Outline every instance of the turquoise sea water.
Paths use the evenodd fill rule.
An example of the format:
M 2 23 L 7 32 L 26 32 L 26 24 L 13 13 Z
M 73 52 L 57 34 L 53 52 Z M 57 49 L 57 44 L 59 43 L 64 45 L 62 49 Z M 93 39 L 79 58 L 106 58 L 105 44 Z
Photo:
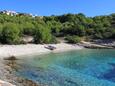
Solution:
M 26 56 L 23 60 L 19 60 L 18 63 L 21 67 L 19 71 L 17 71 L 17 75 L 28 79 L 32 80 L 41 84 L 44 84 L 50 86 L 115 86 L 115 50 L 111 49 L 105 50 L 107 49 L 85 49 L 81 50 L 71 51 L 59 53 L 52 53 L 44 55 L 34 56 L 33 56 L 27 59 L 27 57 Z

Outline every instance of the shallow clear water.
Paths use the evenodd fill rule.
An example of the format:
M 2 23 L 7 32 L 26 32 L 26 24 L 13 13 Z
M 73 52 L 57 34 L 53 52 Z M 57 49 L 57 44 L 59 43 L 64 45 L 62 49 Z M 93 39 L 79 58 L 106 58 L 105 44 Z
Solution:
M 34 56 L 32 58 L 26 57 L 22 60 L 19 60 L 18 63 L 21 67 L 19 71 L 17 71 L 17 75 L 34 81 L 43 84 L 50 86 L 115 86 L 115 50 L 111 49 L 106 50 L 106 49 L 85 49 L 81 50 L 71 51 L 59 53 L 52 53 L 44 55 Z

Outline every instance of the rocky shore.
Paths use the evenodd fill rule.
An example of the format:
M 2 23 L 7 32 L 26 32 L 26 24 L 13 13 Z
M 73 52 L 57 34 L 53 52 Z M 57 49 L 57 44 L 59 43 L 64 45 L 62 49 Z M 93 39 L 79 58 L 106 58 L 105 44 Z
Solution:
M 18 69 L 20 66 L 16 64 L 16 62 L 12 60 L 8 61 L 10 60 L 1 60 L 0 63 L 0 80 L 1 78 L 0 82 L 0 86 L 44 86 L 39 84 L 40 83 L 36 83 L 31 80 L 26 79 L 21 77 L 19 77 L 15 75 L 15 71 L 18 71 Z
M 14 85 L 13 85 L 7 82 L 0 80 L 0 86 L 16 86 Z
M 79 45 L 84 47 L 84 48 L 97 49 L 115 49 L 115 41 L 109 41 L 109 43 L 106 39 L 106 41 L 98 40 L 99 41 L 87 42 L 83 41 L 80 43 L 79 44 Z

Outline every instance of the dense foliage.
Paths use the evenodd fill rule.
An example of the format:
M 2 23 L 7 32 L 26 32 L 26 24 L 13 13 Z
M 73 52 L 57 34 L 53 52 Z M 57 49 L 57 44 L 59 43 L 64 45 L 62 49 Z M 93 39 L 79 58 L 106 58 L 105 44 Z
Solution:
M 0 13 L 0 42 L 6 44 L 16 44 L 20 43 L 20 39 L 25 35 L 32 36 L 34 37 L 34 42 L 37 43 L 51 43 L 56 41 L 55 37 L 68 37 L 68 39 L 72 39 L 79 40 L 79 37 L 87 37 L 91 39 L 107 39 L 111 38 L 114 39 L 115 37 L 115 14 L 108 15 L 104 16 L 88 17 L 81 13 L 77 14 L 68 14 L 57 16 L 55 16 L 33 17 L 29 15 L 16 15 L 12 16 Z
M 78 36 L 68 36 L 64 39 L 68 40 L 68 43 L 74 43 L 72 44 L 79 43 L 81 42 L 81 38 Z
M 18 29 L 16 24 L 10 23 L 6 23 L 3 28 L 3 29 L 1 33 L 1 43 L 10 44 L 18 44 L 20 42 L 19 33 L 20 35 L 20 30 Z
M 52 39 L 52 35 L 51 34 L 50 29 L 49 29 L 44 25 L 38 25 L 37 30 L 36 28 L 34 39 L 35 43 L 51 43 Z

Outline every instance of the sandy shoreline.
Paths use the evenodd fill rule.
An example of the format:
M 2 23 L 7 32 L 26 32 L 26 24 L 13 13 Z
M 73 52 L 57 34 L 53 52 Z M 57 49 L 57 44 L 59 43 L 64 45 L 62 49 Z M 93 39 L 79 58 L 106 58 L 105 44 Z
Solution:
M 83 49 L 83 47 L 81 46 L 68 44 L 64 43 L 59 43 L 61 44 L 51 44 L 45 45 L 47 44 L 42 45 L 40 44 L 36 45 L 38 44 L 34 44 L 20 45 L 1 45 L 0 48 L 0 58 L 2 58 L 12 56 L 18 56 L 29 55 L 34 54 L 32 55 L 37 54 L 39 54 L 37 55 L 41 54 L 53 52 L 60 52 L 64 51 L 73 50 Z M 48 49 L 47 49 L 44 47 L 49 45 L 53 45 L 52 46 L 56 47 L 56 49 L 52 51 Z

